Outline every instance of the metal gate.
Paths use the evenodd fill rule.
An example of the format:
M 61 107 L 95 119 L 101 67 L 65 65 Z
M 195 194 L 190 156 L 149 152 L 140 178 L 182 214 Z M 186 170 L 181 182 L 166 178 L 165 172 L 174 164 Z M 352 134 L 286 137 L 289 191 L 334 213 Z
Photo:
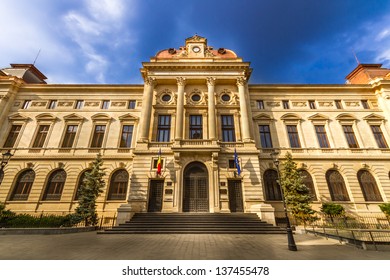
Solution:
M 209 201 L 208 188 L 207 171 L 206 167 L 202 164 L 198 163 L 194 163 L 187 167 L 184 173 L 184 183 L 183 206 L 183 212 L 209 212 Z
M 150 182 L 149 195 L 148 212 L 161 212 L 162 208 L 163 195 L 163 191 L 164 181 L 162 180 L 151 180 Z
M 243 201 L 241 180 L 228 180 L 229 203 L 229 207 L 231 212 L 244 212 Z

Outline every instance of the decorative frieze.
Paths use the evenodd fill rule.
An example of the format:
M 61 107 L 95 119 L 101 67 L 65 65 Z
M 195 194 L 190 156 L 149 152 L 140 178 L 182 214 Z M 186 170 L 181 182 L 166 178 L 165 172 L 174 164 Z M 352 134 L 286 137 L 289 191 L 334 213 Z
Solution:
M 274 101 L 270 102 L 266 102 L 267 106 L 274 107 L 279 107 L 280 106 L 280 102 L 277 102 Z
M 358 101 L 345 101 L 345 105 L 348 107 L 358 107 L 360 106 L 360 102 Z
M 305 107 L 307 106 L 307 102 L 305 101 L 296 101 L 294 102 L 293 100 L 292 105 L 295 107 Z
M 60 101 L 62 102 L 58 102 L 58 106 L 61 107 L 72 107 L 73 105 L 73 101 Z
M 45 107 L 47 104 L 47 102 L 39 101 L 35 101 L 31 103 L 31 107 Z
M 319 106 L 322 107 L 333 107 L 333 101 L 318 101 Z
M 99 101 L 86 101 L 85 103 L 85 107 L 98 107 L 100 103 Z
M 126 104 L 126 102 L 118 101 L 113 101 L 111 104 L 111 106 L 116 107 L 124 107 Z

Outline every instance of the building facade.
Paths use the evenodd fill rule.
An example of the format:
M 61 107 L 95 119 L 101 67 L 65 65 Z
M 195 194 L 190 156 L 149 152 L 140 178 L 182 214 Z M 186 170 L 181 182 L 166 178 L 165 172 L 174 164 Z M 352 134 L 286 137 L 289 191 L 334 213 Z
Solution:
M 85 173 L 99 152 L 104 160 L 106 188 L 98 200 L 98 212 L 107 215 L 119 214 L 122 220 L 127 219 L 135 212 L 257 212 L 263 219 L 272 221 L 274 210 L 282 210 L 281 194 L 276 182 L 277 174 L 269 153 L 278 150 L 282 158 L 289 151 L 304 175 L 305 183 L 311 191 L 314 209 L 318 209 L 322 202 L 334 201 L 343 205 L 349 212 L 362 213 L 379 210 L 377 205 L 390 200 L 390 146 L 390 71 L 377 64 L 361 64 L 347 76 L 347 83 L 338 85 L 268 85 L 248 83 L 252 70 L 249 63 L 244 61 L 229 49 L 209 47 L 205 38 L 196 35 L 185 40 L 185 46 L 161 51 L 148 62 L 143 63 L 142 73 L 144 85 L 71 85 L 45 84 L 46 77 L 33 65 L 15 64 L 0 71 L 0 145 L 2 153 L 10 149 L 14 155 L 1 174 L 0 201 L 13 211 L 31 213 L 36 212 L 71 213 L 77 205 L 77 191 Z M 158 161 L 161 161 L 161 172 L 157 172 Z M 237 168 L 235 153 L 239 162 L 240 173 Z

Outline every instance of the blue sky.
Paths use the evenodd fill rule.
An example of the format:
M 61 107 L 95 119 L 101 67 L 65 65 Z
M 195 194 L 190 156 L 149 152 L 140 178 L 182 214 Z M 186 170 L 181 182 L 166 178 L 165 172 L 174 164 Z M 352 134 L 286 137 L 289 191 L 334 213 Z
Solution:
M 183 45 L 186 38 L 196 33 L 208 39 L 208 44 L 216 48 L 225 47 L 234 51 L 254 68 L 250 83 L 281 83 L 313 84 L 330 83 L 345 83 L 345 76 L 357 65 L 353 51 L 361 63 L 383 63 L 385 67 L 390 68 L 390 1 L 386 0 L 253 0 L 199 0 L 195 1 L 147 0 L 2 0 L 0 12 L 0 68 L 8 67 L 10 63 L 32 63 L 40 49 L 40 54 L 35 64 L 48 78 L 48 83 L 93 83 L 124 84 L 143 83 L 139 71 L 142 61 L 147 61 L 160 50 Z

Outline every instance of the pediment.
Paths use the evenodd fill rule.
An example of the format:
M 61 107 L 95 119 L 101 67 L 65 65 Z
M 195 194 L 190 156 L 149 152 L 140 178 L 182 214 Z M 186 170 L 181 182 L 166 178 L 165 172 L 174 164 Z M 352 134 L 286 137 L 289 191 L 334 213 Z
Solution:
M 64 116 L 64 120 L 69 121 L 80 121 L 80 122 L 84 120 L 85 118 L 77 114 L 73 113 L 71 114 L 70 114 L 66 116 Z
M 260 120 L 271 121 L 275 119 L 273 118 L 267 114 L 263 113 L 260 114 L 253 117 L 253 120 Z
M 139 119 L 138 117 L 133 115 L 129 113 L 121 116 L 119 116 L 119 120 L 122 121 L 138 121 Z
M 23 115 L 19 113 L 14 113 L 16 114 L 13 114 L 7 117 L 11 121 L 21 121 L 26 122 L 31 119 L 30 118 Z
M 97 121 L 101 120 L 102 121 L 107 121 L 111 120 L 111 117 L 109 115 L 102 113 L 98 113 L 94 115 L 91 118 L 92 120 Z
M 293 113 L 286 113 L 288 114 L 284 114 L 281 118 L 281 120 L 299 120 L 303 119 L 298 115 Z
M 364 120 L 369 121 L 383 121 L 385 118 L 384 117 L 374 113 L 371 114 L 363 118 Z
M 357 119 L 354 115 L 345 113 L 341 113 L 343 114 L 339 114 L 336 118 L 336 120 L 355 120 Z
M 38 115 L 37 114 L 36 119 L 39 121 L 54 121 L 58 118 L 52 114 L 48 113 L 43 113 Z
M 326 116 L 322 114 L 318 113 L 315 114 L 307 118 L 310 120 L 313 121 L 325 121 L 330 119 Z

